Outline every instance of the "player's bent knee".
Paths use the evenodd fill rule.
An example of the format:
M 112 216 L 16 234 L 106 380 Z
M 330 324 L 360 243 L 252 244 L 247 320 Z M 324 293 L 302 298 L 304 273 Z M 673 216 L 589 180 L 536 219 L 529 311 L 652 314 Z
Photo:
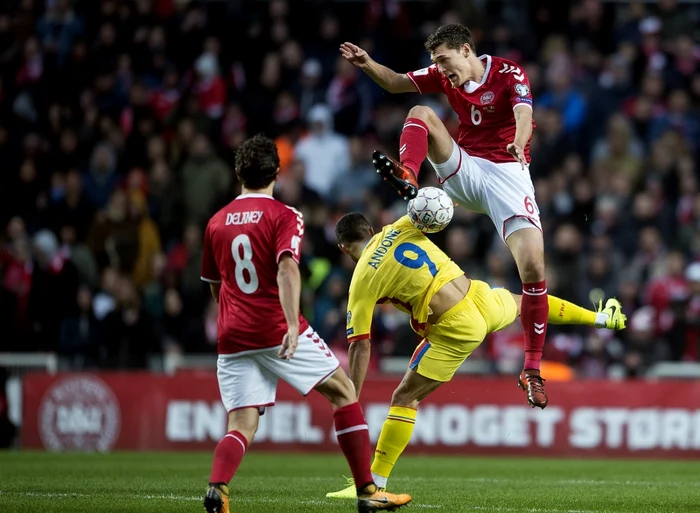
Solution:
M 330 401 L 334 408 L 340 408 L 356 402 L 358 400 L 354 385 L 341 368 L 338 368 L 330 378 L 316 387 L 316 390 L 326 397 Z
M 521 261 L 518 266 L 522 281 L 528 283 L 543 281 L 546 277 L 545 265 L 543 261 L 534 258 Z
M 427 123 L 434 119 L 439 119 L 437 115 L 433 109 L 427 106 L 422 105 L 418 105 L 411 108 L 408 113 L 408 117 L 421 119 Z
M 419 392 L 411 387 L 402 382 L 395 390 L 392 395 L 391 406 L 396 406 L 413 408 L 417 408 L 419 401 L 417 397 Z

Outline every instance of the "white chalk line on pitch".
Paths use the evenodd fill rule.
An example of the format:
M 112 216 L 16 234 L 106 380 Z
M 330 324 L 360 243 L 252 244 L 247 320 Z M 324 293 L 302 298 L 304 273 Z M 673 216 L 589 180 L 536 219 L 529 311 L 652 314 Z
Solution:
M 5 495 L 20 495 L 26 497 L 66 499 L 81 498 L 79 499 L 102 498 L 107 495 L 75 493 L 30 492 L 6 492 L 0 491 L 0 496 Z M 172 494 L 149 494 L 143 495 L 130 496 L 136 499 L 153 500 L 194 501 L 202 501 L 203 497 L 191 496 L 183 496 Z M 272 498 L 271 497 L 243 498 L 235 496 L 231 498 L 231 503 L 248 503 L 252 502 L 275 503 L 289 502 L 286 499 Z M 317 500 L 300 500 L 298 504 L 315 505 L 328 505 L 331 501 Z M 416 504 L 412 507 L 437 509 L 442 507 L 441 505 L 429 504 Z
M 651 487 L 672 487 L 695 488 L 700 487 L 700 482 L 687 481 L 683 482 L 669 481 L 612 480 L 594 479 L 546 479 L 547 484 L 578 486 L 628 486 Z M 504 484 L 542 482 L 543 478 L 539 477 L 535 478 L 520 477 L 516 478 L 466 477 L 419 477 L 421 481 L 441 483 L 447 482 L 466 483 L 464 482 L 495 484 Z M 324 482 L 328 481 L 328 477 L 297 477 L 293 480 Z M 417 478 L 413 477 L 392 477 L 390 482 L 412 483 Z M 290 480 L 290 476 L 266 476 L 264 480 Z
M 466 506 L 460 511 L 482 511 L 512 513 L 522 512 L 527 513 L 605 513 L 598 510 L 580 510 L 548 508 L 518 508 L 495 506 Z M 92 498 L 105 497 L 102 495 L 75 493 L 28 492 L 6 492 L 0 491 L 0 495 L 21 495 L 27 497 L 67 499 L 78 498 Z M 203 497 L 191 496 L 184 496 L 172 494 L 148 494 L 148 495 L 131 496 L 136 499 L 153 500 L 196 501 L 201 501 Z M 276 498 L 245 498 L 231 497 L 231 503 L 261 502 L 268 503 L 279 503 L 288 501 Z M 434 504 L 428 504 L 412 503 L 411 508 L 440 509 L 444 506 Z M 316 505 L 328 505 L 330 501 L 318 500 L 301 500 L 299 504 Z

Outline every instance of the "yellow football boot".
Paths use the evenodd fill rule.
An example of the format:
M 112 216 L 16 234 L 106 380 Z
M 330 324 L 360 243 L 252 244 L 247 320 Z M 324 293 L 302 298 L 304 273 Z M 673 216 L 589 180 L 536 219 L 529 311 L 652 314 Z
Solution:
M 603 300 L 600 298 L 596 312 L 599 313 L 603 313 L 608 316 L 605 327 L 611 330 L 625 330 L 627 317 L 622 311 L 621 303 L 615 298 L 611 298 L 606 301 L 604 309 L 603 306 Z
M 353 478 L 349 478 L 345 476 L 342 476 L 346 479 L 348 487 L 336 492 L 330 492 L 326 494 L 326 498 L 339 499 L 357 499 L 357 494 L 355 484 Z

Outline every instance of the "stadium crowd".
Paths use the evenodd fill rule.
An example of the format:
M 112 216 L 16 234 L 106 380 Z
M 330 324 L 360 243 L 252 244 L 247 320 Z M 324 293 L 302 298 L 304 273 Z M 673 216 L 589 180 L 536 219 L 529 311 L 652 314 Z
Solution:
M 373 0 L 352 2 L 272 0 L 268 1 L 194 2 L 179 0 L 17 0 L 0 19 L 0 351 L 56 351 L 74 368 L 145 367 L 150 354 L 215 352 L 217 307 L 200 281 L 201 236 L 209 216 L 233 198 L 238 190 L 233 163 L 236 146 L 258 131 L 276 137 L 283 164 L 276 192 L 280 199 L 305 213 L 303 309 L 318 333 L 341 354 L 345 346 L 345 305 L 352 265 L 335 246 L 334 220 L 351 209 L 365 213 L 377 227 L 403 214 L 406 205 L 388 185 L 379 182 L 370 160 L 373 148 L 396 155 L 405 112 L 418 102 L 432 106 L 455 131 L 457 123 L 443 97 L 387 94 L 339 56 L 338 43 L 351 40 L 397 71 L 417 70 L 430 62 L 422 40 L 441 23 L 462 22 L 473 29 L 478 53 L 493 53 L 521 63 L 528 72 L 536 102 L 531 171 L 544 226 L 550 293 L 587 305 L 604 295 L 620 297 L 630 319 L 624 332 L 550 326 L 543 358 L 571 366 L 579 377 L 603 377 L 614 367 L 626 377 L 641 376 L 654 361 L 700 359 L 700 145 L 700 9 L 671 0 L 644 2 L 484 0 L 425 1 Z M 511 257 L 487 218 L 457 209 L 453 223 L 433 238 L 472 277 L 517 291 L 520 283 Z M 410 355 L 417 341 L 404 315 L 384 306 L 376 312 L 373 337 L 376 355 Z M 521 325 L 492 335 L 471 358 L 487 361 L 494 372 L 518 373 L 523 357 Z M 425 186 L 436 182 L 427 162 L 420 177 Z

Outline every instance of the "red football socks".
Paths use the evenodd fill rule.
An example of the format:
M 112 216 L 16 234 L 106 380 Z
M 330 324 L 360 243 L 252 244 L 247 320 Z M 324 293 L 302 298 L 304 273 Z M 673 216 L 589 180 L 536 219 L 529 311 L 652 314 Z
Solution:
M 428 137 L 429 131 L 427 125 L 421 119 L 408 117 L 406 120 L 400 138 L 400 143 L 399 158 L 401 163 L 412 170 L 417 178 L 420 170 L 421 165 L 428 155 Z
M 523 283 L 523 291 L 521 307 L 521 321 L 524 329 L 525 341 L 525 360 L 524 369 L 539 370 L 541 357 L 546 335 L 549 309 L 546 282 L 542 281 L 533 283 Z
M 354 403 L 334 410 L 334 421 L 337 439 L 341 448 L 350 467 L 355 484 L 358 489 L 362 489 L 368 484 L 373 483 L 370 467 L 371 463 L 371 448 L 367 423 L 359 403 Z
M 227 485 L 234 475 L 238 468 L 247 449 L 247 440 L 239 431 L 231 431 L 224 436 L 218 444 L 214 452 L 214 457 L 209 482 L 212 484 L 222 483 Z

